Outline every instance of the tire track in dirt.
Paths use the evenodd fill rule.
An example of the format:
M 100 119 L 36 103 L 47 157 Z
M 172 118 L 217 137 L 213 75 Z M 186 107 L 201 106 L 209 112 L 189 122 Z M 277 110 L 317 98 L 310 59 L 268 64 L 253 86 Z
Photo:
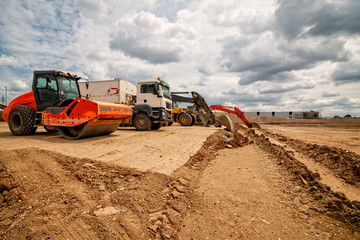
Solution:
M 306 165 L 310 171 L 320 175 L 320 182 L 325 184 L 335 191 L 338 191 L 344 193 L 346 197 L 352 201 L 356 201 L 360 202 L 360 189 L 358 185 L 360 178 L 360 173 L 358 169 L 360 168 L 360 157 L 355 154 L 348 151 L 338 149 L 334 150 L 328 148 L 324 146 L 319 146 L 315 144 L 310 144 L 303 141 L 286 138 L 286 137 L 279 134 L 274 134 L 267 130 L 260 130 L 260 132 L 265 134 L 265 136 L 269 137 L 270 142 L 275 144 L 284 148 L 284 150 L 292 153 L 295 158 Z M 335 165 L 342 167 L 337 168 L 337 173 L 334 173 L 334 165 L 327 162 L 335 162 L 328 159 L 324 165 L 322 159 L 325 157 L 321 156 L 326 152 L 331 154 L 333 159 L 338 159 L 336 160 L 345 159 Z M 312 149 L 313 151 L 308 152 L 308 149 Z M 326 167 L 330 165 L 330 168 Z
M 311 209 L 319 213 L 322 213 L 330 216 L 338 220 L 345 222 L 350 228 L 355 230 L 360 228 L 360 202 L 356 201 L 351 201 L 342 193 L 333 191 L 329 186 L 320 182 L 320 176 L 318 173 L 314 173 L 309 170 L 305 164 L 295 158 L 292 152 L 285 150 L 283 146 L 280 146 L 270 142 L 269 138 L 262 134 L 257 134 L 255 130 L 248 130 L 242 127 L 241 126 L 241 131 L 255 141 L 258 146 L 272 156 L 282 168 L 284 173 L 290 177 L 291 181 L 302 187 L 307 192 L 313 206 Z

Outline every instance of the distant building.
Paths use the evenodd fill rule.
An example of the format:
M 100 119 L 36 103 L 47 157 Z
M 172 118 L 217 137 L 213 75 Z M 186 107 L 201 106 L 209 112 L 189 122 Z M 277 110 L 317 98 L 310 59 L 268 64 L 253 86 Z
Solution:
M 320 112 L 316 111 L 300 112 L 301 111 L 297 112 L 245 112 L 245 115 L 261 116 L 274 117 L 283 117 L 297 119 L 316 119 L 320 118 Z

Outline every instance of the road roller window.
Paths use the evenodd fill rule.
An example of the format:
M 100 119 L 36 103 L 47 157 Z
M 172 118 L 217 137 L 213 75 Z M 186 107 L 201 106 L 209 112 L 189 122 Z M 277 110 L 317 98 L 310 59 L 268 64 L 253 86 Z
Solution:
M 40 75 L 37 77 L 36 84 L 36 88 L 38 93 L 39 99 L 42 102 L 52 102 L 58 99 L 58 91 L 56 80 L 51 78 L 51 76 L 44 75 Z
M 60 90 L 63 95 L 63 99 L 71 99 L 80 97 L 79 90 L 75 79 L 70 78 L 63 76 L 58 76 L 58 81 Z

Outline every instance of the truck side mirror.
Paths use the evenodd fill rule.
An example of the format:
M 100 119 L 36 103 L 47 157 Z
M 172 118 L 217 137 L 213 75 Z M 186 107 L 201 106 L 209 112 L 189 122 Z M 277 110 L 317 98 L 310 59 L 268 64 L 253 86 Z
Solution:
M 155 86 L 155 90 L 154 88 L 155 93 L 153 94 L 157 94 L 157 97 L 162 97 L 159 89 L 159 84 L 156 83 Z

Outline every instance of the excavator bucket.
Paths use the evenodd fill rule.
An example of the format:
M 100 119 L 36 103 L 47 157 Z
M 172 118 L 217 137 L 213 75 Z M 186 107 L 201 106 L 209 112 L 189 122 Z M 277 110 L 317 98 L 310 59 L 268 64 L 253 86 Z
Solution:
M 49 127 L 56 127 L 61 135 L 65 138 L 70 139 L 77 139 L 94 136 L 109 134 L 115 131 L 122 122 L 129 121 L 132 115 L 132 109 L 129 105 L 90 101 L 85 99 L 77 98 L 64 107 L 49 107 L 45 109 L 42 115 L 42 125 Z
M 251 123 L 251 128 L 253 128 L 260 129 L 261 128 L 259 124 L 255 122 Z
M 224 126 L 226 130 L 231 131 L 229 132 L 234 132 L 235 130 L 234 125 L 232 121 L 229 116 L 225 115 L 220 115 L 222 116 L 216 117 L 216 121 L 214 125 L 217 126 Z

